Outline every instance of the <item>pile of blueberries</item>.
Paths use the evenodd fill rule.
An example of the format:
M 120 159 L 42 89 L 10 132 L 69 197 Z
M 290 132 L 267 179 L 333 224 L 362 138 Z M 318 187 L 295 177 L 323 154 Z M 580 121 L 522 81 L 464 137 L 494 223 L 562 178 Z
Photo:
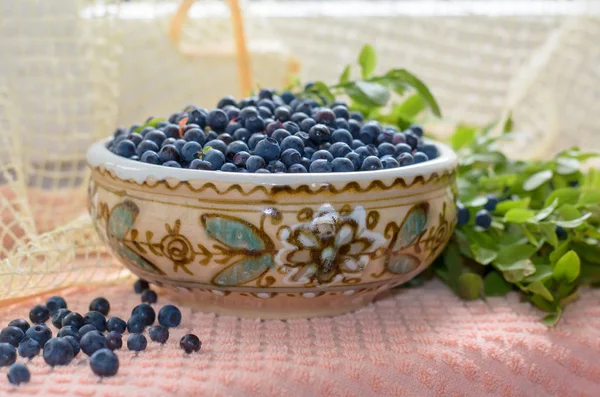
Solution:
M 219 101 L 216 109 L 209 110 L 190 105 L 181 112 L 173 114 L 165 121 L 151 117 L 144 125 L 134 125 L 128 129 L 117 129 L 112 140 L 108 144 L 108 149 L 117 155 L 141 162 L 171 167 L 230 172 L 273 173 L 316 173 L 366 171 L 402 167 L 431 160 L 438 156 L 438 149 L 434 144 L 424 140 L 422 127 L 414 125 L 402 132 L 390 126 L 383 127 L 378 122 L 365 120 L 359 111 L 350 111 L 344 102 L 336 101 L 327 106 L 323 106 L 313 99 L 297 98 L 293 93 L 285 92 L 278 96 L 274 90 L 262 89 L 257 96 L 244 99 L 238 102 L 232 96 L 226 96 Z
M 106 318 L 110 310 L 110 302 L 102 297 L 94 299 L 89 306 L 89 312 L 83 316 L 68 309 L 66 301 L 61 296 L 54 296 L 48 299 L 45 305 L 36 305 L 30 309 L 29 317 L 33 325 L 29 324 L 25 319 L 14 319 L 0 333 L 0 367 L 10 366 L 7 375 L 10 382 L 16 385 L 30 381 L 30 372 L 25 364 L 16 362 L 17 354 L 26 359 L 31 359 L 42 352 L 43 359 L 49 366 L 68 365 L 81 351 L 90 357 L 89 364 L 94 373 L 103 377 L 116 375 L 119 367 L 119 358 L 114 352 L 123 346 L 122 336 L 126 330 L 130 333 L 127 342 L 127 349 L 137 352 L 145 350 L 147 346 L 147 340 L 143 333 L 147 326 L 150 340 L 164 345 L 169 338 L 169 328 L 176 327 L 180 324 L 182 316 L 180 310 L 172 305 L 165 305 L 158 312 L 158 325 L 153 325 L 157 316 L 151 304 L 156 303 L 158 297 L 145 280 L 138 280 L 134 285 L 135 292 L 142 295 L 142 303 L 134 308 L 127 322 L 117 317 Z M 199 351 L 202 343 L 196 335 L 186 334 L 180 339 L 180 347 L 188 354 Z M 58 331 L 55 338 L 51 329 L 45 324 L 49 318 Z

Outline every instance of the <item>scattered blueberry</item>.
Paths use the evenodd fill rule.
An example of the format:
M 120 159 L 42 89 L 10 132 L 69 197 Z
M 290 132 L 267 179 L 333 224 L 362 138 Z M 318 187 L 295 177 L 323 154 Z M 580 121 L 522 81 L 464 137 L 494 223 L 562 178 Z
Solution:
M 160 325 L 155 325 L 151 327 L 150 327 L 148 331 L 151 340 L 158 343 L 165 344 L 167 341 L 169 337 L 169 331 L 167 327 Z
M 54 326 L 59 329 L 62 328 L 62 322 L 65 317 L 71 312 L 70 310 L 65 308 L 62 308 L 57 310 L 53 313 L 51 317 L 51 321 Z
M 25 337 L 18 345 L 18 352 L 21 357 L 30 359 L 39 354 L 41 347 L 39 343 L 35 340 L 29 337 Z
M 81 347 L 80 349 L 79 339 L 73 336 L 68 335 L 62 338 L 70 344 L 73 351 L 73 357 L 75 357 L 80 353 Z
M 117 350 L 121 348 L 123 343 L 122 340 L 122 334 L 115 331 L 110 331 L 105 337 L 107 346 L 111 351 Z
M 65 326 L 63 326 L 59 331 L 57 335 L 57 337 L 61 337 L 72 336 L 79 340 L 80 338 L 79 330 L 73 326 L 69 325 Z
M 200 351 L 201 346 L 202 344 L 198 337 L 196 335 L 192 334 L 185 334 L 180 340 L 180 346 L 187 354 L 191 354 L 191 353 Z
M 123 334 L 127 328 L 127 324 L 125 321 L 118 317 L 112 317 L 107 321 L 106 325 L 106 329 L 109 331 L 114 331 Z
M 17 356 L 17 352 L 14 346 L 10 344 L 5 342 L 0 342 L 0 367 L 12 365 L 16 360 Z
M 457 223 L 459 227 L 468 223 L 470 219 L 470 213 L 468 209 L 461 203 L 457 203 Z
M 112 351 L 108 349 L 103 348 L 98 350 L 91 355 L 90 360 L 90 367 L 95 374 L 103 377 L 114 376 L 118 372 L 119 366 L 119 360 L 117 355 Z
M 558 238 L 558 239 L 562 240 L 566 239 L 568 235 L 567 234 L 566 230 L 562 227 L 557 225 L 555 231 Z
M 130 334 L 127 340 L 127 346 L 129 350 L 138 352 L 141 351 L 145 350 L 147 346 L 147 340 L 143 334 L 139 333 Z
M 103 332 L 106 330 L 106 319 L 102 313 L 98 311 L 91 311 L 86 313 L 84 317 L 84 323 L 93 325 L 98 331 Z M 90 305 L 90 308 L 93 307 L 104 309 L 106 309 L 105 307 L 97 306 Z M 107 312 L 108 314 L 108 310 L 104 310 Z
M 176 307 L 172 305 L 166 305 L 160 309 L 158 316 L 158 320 L 159 324 L 169 328 L 176 327 L 180 324 L 182 317 L 180 310 Z
M 130 318 L 127 322 L 127 329 L 129 333 L 140 333 L 144 331 L 147 325 L 145 319 L 139 315 L 134 315 L 130 317 Z
M 98 331 L 90 331 L 81 337 L 80 341 L 80 345 L 81 349 L 85 354 L 89 356 L 99 349 L 107 347 L 106 340 L 104 335 Z
M 43 347 L 43 358 L 46 363 L 51 366 L 68 365 L 72 360 L 74 356 L 74 352 L 70 342 L 62 338 L 52 338 L 45 343 Z
M 10 366 L 7 375 L 9 382 L 14 385 L 19 385 L 22 383 L 28 383 L 31 377 L 30 373 L 28 369 L 24 364 L 20 363 L 15 363 Z
M 494 210 L 496 209 L 498 202 L 498 198 L 494 195 L 490 194 L 488 195 L 487 196 L 487 201 L 483 208 L 490 212 L 496 211 Z
M 52 337 L 52 331 L 44 324 L 37 324 L 29 328 L 25 334 L 28 337 L 35 340 L 42 346 Z
M 8 326 L 14 326 L 20 328 L 24 333 L 30 328 L 30 324 L 24 319 L 16 319 L 9 322 Z
M 81 337 L 82 337 L 89 332 L 94 331 L 98 331 L 94 325 L 92 324 L 86 324 L 80 328 L 78 332 L 81 339 Z
M 46 306 L 51 314 L 55 313 L 57 310 L 61 309 L 65 309 L 67 308 L 67 304 L 65 300 L 62 297 L 58 296 L 51 296 L 46 302 Z
M 157 302 L 157 293 L 152 290 L 148 289 L 143 292 L 141 298 L 142 302 L 152 304 Z
M 50 313 L 48 309 L 45 305 L 34 305 L 36 306 L 32 307 L 29 313 L 29 317 L 32 323 L 37 324 L 44 323 L 49 319 Z
M 0 331 L 0 342 L 5 342 L 17 347 L 21 341 L 25 338 L 25 334 L 20 328 L 12 326 L 8 326 Z
M 142 319 L 142 321 L 147 327 L 153 324 L 156 318 L 155 310 L 150 305 L 145 303 L 141 303 L 135 307 L 132 311 L 131 316 L 133 317 L 137 316 Z
M 478 211 L 475 216 L 475 221 L 476 225 L 477 225 L 485 230 L 486 230 L 490 227 L 492 222 L 492 218 L 488 211 L 484 209 L 483 209 L 479 211 Z
M 145 290 L 149 288 L 149 285 L 147 281 L 142 279 L 138 279 L 134 284 L 134 291 L 136 294 L 140 294 Z

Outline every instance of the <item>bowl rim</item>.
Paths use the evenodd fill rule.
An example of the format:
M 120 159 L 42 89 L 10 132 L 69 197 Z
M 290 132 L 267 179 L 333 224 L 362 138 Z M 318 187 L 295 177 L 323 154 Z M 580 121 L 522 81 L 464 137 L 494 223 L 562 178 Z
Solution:
M 151 178 L 158 180 L 174 179 L 182 182 L 198 181 L 244 183 L 263 185 L 292 185 L 303 184 L 307 185 L 325 183 L 366 181 L 399 178 L 408 178 L 427 175 L 445 170 L 454 170 L 457 165 L 457 155 L 448 145 L 434 140 L 427 140 L 438 147 L 440 154 L 437 158 L 421 163 L 408 166 L 372 171 L 357 171 L 345 173 L 317 173 L 291 174 L 287 173 L 275 174 L 237 173 L 167 167 L 132 160 L 116 155 L 107 149 L 106 144 L 114 138 L 108 137 L 97 141 L 90 146 L 87 152 L 87 163 L 92 168 L 102 168 L 115 174 L 118 178 L 126 181 L 133 180 L 140 184 Z

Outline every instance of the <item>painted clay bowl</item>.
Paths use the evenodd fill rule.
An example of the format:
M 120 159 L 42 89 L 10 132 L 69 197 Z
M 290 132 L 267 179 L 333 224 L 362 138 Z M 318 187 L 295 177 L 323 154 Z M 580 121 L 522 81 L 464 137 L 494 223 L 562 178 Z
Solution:
M 97 231 L 110 250 L 136 275 L 158 285 L 187 292 L 175 294 L 179 299 L 191 301 L 204 310 L 249 317 L 274 318 L 304 317 L 335 314 L 359 308 L 371 302 L 377 294 L 406 282 L 425 269 L 441 251 L 451 236 L 455 222 L 454 186 L 456 155 L 447 146 L 440 144 L 440 158 L 407 167 L 367 172 L 317 174 L 249 174 L 179 169 L 147 164 L 122 158 L 109 152 L 103 139 L 88 150 L 88 161 L 91 171 L 89 190 L 89 210 Z

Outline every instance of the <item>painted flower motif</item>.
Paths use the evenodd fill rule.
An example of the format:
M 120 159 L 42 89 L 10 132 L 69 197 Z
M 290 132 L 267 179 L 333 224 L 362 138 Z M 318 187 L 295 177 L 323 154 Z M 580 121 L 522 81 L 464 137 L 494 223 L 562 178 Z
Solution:
M 369 261 L 370 255 L 385 243 L 385 239 L 381 234 L 368 230 L 366 226 L 366 213 L 363 207 L 357 206 L 351 214 L 344 216 L 340 215 L 331 205 L 327 204 L 321 207 L 312 220 L 288 228 L 282 229 L 279 236 L 284 246 L 278 253 L 277 260 L 280 270 L 286 273 L 285 282 L 289 284 L 324 284 L 341 281 L 346 277 L 355 277 L 360 275 Z

